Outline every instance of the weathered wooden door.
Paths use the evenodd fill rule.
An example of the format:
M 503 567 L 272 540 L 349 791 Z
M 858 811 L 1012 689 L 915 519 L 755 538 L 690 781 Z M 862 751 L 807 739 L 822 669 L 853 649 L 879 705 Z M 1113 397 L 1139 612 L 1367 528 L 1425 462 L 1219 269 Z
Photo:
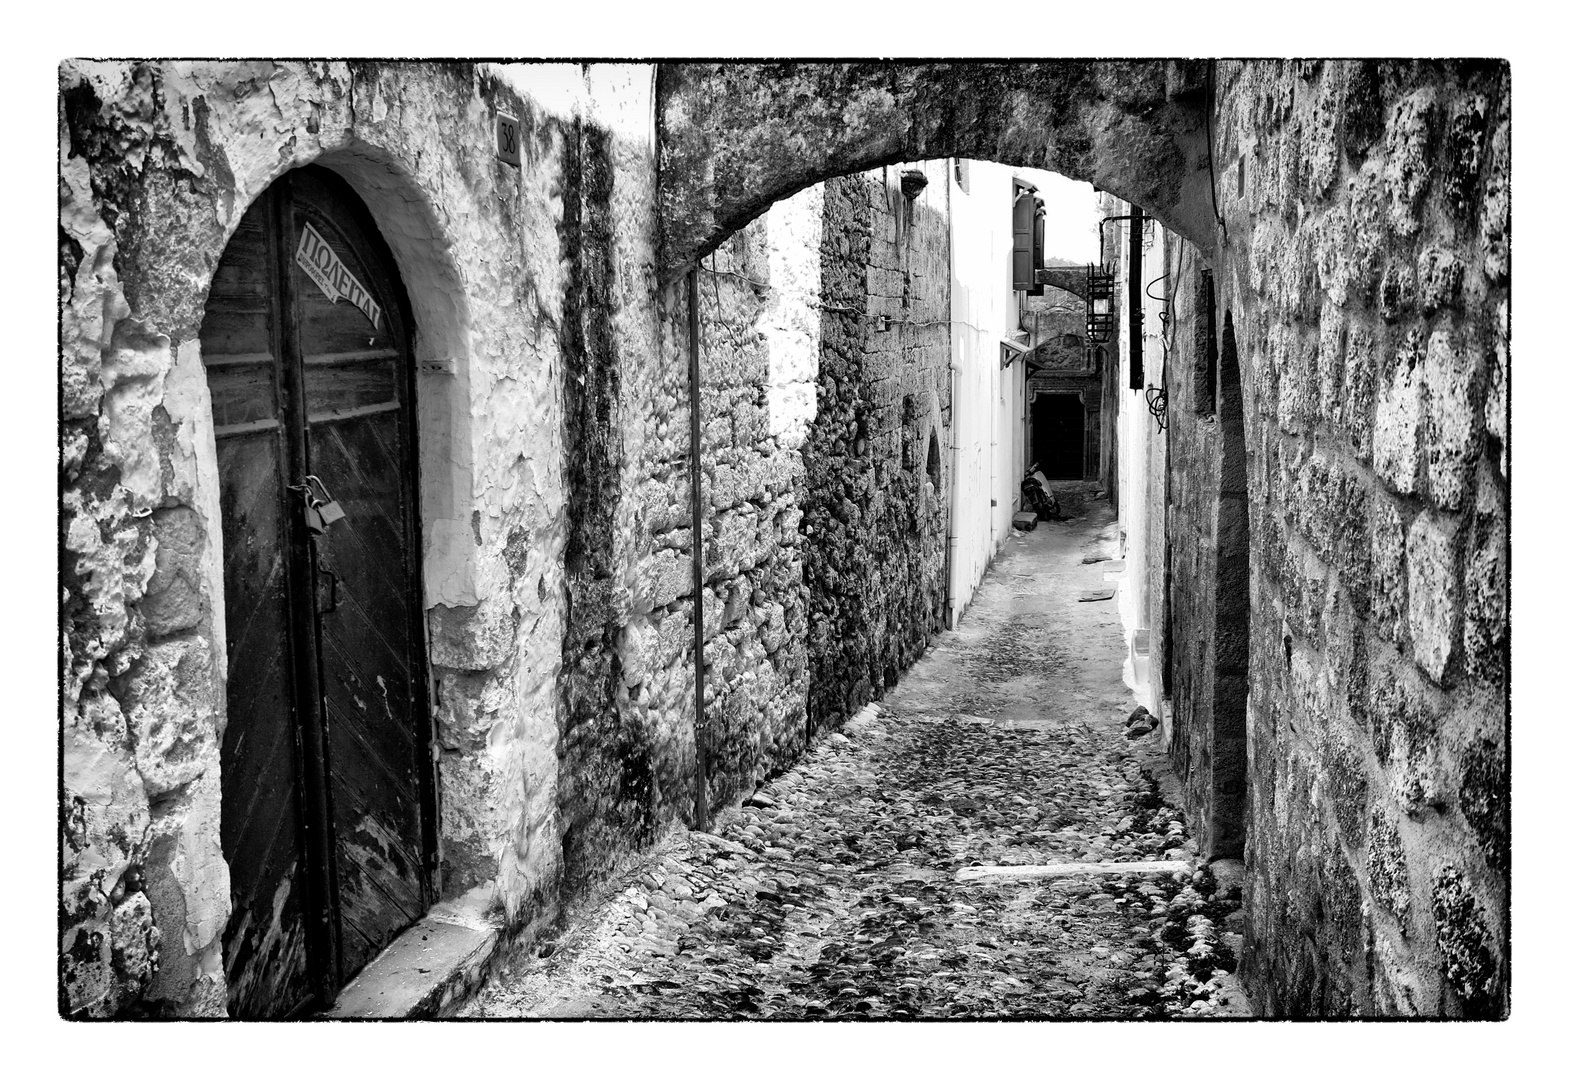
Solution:
M 322 168 L 288 173 L 249 209 L 215 273 L 201 335 L 214 418 L 221 495 L 228 660 L 228 721 L 222 746 L 222 844 L 230 866 L 233 909 L 224 940 L 230 1014 L 246 1018 L 287 1015 L 328 1005 L 341 986 L 431 903 L 433 796 L 418 569 L 411 325 L 395 266 L 362 204 L 342 180 Z M 344 514 L 337 515 L 310 507 L 330 501 Z

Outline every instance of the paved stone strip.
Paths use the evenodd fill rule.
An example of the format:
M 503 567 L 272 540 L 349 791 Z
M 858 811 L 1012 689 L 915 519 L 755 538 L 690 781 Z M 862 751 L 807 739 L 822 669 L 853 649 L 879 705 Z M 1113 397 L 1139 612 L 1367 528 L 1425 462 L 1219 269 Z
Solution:
M 1082 876 L 1121 874 L 1159 875 L 1163 874 L 1191 873 L 1193 868 L 1189 863 L 1177 860 L 1129 862 L 1064 863 L 1045 865 L 978 866 L 962 868 L 954 876 L 957 882 L 980 881 L 1025 881 Z

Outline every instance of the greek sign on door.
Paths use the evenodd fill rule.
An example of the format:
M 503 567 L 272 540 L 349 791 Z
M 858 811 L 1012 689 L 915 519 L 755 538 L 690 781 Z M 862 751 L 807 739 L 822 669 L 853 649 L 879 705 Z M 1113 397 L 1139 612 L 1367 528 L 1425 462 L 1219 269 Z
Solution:
M 376 329 L 380 330 L 381 309 L 319 233 L 307 221 L 302 231 L 295 261 L 334 304 L 343 297 L 364 313 Z

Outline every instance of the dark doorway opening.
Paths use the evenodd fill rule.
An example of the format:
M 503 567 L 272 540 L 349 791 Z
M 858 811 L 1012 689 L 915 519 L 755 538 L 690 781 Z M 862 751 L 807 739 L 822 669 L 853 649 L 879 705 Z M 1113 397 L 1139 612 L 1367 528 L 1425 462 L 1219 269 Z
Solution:
M 228 717 L 221 750 L 222 848 L 230 869 L 232 909 L 223 942 L 231 1017 L 275 1018 L 326 1007 L 347 981 L 433 901 L 434 798 L 419 580 L 412 320 L 396 267 L 366 208 L 342 179 L 319 167 L 286 173 L 249 208 L 216 269 L 200 334 L 217 447 L 223 537 Z
M 1049 480 L 1082 480 L 1084 476 L 1085 434 L 1085 411 L 1083 402 L 1078 394 L 1040 394 L 1034 398 L 1031 408 L 1032 452 L 1034 461 Z
M 1250 529 L 1240 363 L 1232 317 L 1229 309 L 1225 314 L 1218 361 L 1221 450 L 1220 494 L 1216 538 L 1214 677 L 1210 775 L 1210 819 L 1207 830 L 1209 858 L 1243 858 L 1246 829 L 1247 749 L 1246 717 L 1249 681 L 1250 618 Z

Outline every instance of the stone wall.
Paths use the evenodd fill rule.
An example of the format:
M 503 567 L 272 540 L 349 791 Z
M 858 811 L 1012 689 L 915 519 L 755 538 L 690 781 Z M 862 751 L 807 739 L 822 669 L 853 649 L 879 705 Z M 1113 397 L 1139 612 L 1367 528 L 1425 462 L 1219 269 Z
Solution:
M 725 243 L 697 273 L 701 384 L 704 593 L 705 726 L 702 742 L 710 806 L 721 807 L 794 759 L 804 747 L 806 661 L 797 492 L 802 463 L 787 434 L 774 435 L 799 368 L 789 357 L 809 344 L 775 342 L 767 332 L 777 306 L 772 295 L 767 222 L 760 220 Z M 615 640 L 616 686 L 593 723 L 580 728 L 561 764 L 566 847 L 569 888 L 576 889 L 624 854 L 646 844 L 674 821 L 694 821 L 698 742 L 696 731 L 688 358 L 688 278 L 661 293 L 661 362 L 637 393 L 646 411 L 644 450 L 623 475 L 634 508 L 628 542 L 635 564 Z
M 608 87 L 597 104 L 544 108 L 503 69 L 469 64 L 68 62 L 61 67 L 62 706 L 64 719 L 60 1007 L 68 1015 L 223 1013 L 222 938 L 231 900 L 220 844 L 219 750 L 225 717 L 225 656 L 216 454 L 198 335 L 210 276 L 245 208 L 284 171 L 313 161 L 340 172 L 364 198 L 395 257 L 413 306 L 419 393 L 425 593 L 440 786 L 441 885 L 444 896 L 479 887 L 516 927 L 552 909 L 560 852 L 556 831 L 556 683 L 565 624 L 562 557 L 567 537 L 593 525 L 572 522 L 564 488 L 592 482 L 585 472 L 563 477 L 563 361 L 585 305 L 617 302 L 602 277 L 615 264 L 643 265 L 646 276 L 618 286 L 652 294 L 652 147 L 612 140 L 594 111 L 639 113 L 625 85 Z M 605 167 L 626 167 L 626 157 L 642 157 L 641 225 L 625 230 L 639 256 L 605 255 L 607 237 L 636 211 L 604 184 Z M 491 150 L 495 109 L 520 117 L 524 168 L 501 164 Z M 598 227 L 580 242 L 563 223 L 586 204 Z M 654 337 L 651 311 L 642 333 L 616 328 L 624 355 Z M 589 462 L 614 461 L 613 447 Z
M 824 187 L 822 249 L 822 345 L 817 414 L 804 447 L 805 580 L 810 599 L 810 720 L 813 730 L 834 727 L 893 684 L 941 626 L 945 581 L 947 470 L 943 459 L 949 415 L 949 271 L 944 189 L 933 184 L 913 199 L 902 193 L 898 168 L 830 180 Z
M 1210 222 L 1205 122 L 1208 63 L 1192 60 L 1057 60 L 999 63 L 836 63 L 760 62 L 663 63 L 658 66 L 660 147 L 661 260 L 665 275 L 677 275 L 778 200 L 825 179 L 901 162 L 957 157 L 1053 171 L 1133 200 L 1155 217 L 1208 244 Z
M 1268 1013 L 1379 1013 L 1499 1017 L 1508 1011 L 1509 802 L 1505 684 L 1508 668 L 1509 75 L 1500 62 L 1220 63 L 1215 131 L 1219 212 L 1226 225 L 1216 276 L 1222 325 L 1234 325 L 1246 433 L 1252 544 L 1251 693 L 1249 697 L 1246 984 Z
M 1171 526 L 1166 533 L 1165 593 L 1170 601 L 1158 650 L 1170 712 L 1169 751 L 1184 789 L 1190 827 L 1205 859 L 1241 859 L 1246 829 L 1246 712 L 1250 602 L 1244 434 L 1235 338 L 1215 304 L 1214 275 L 1205 259 L 1179 239 L 1165 245 L 1170 321 L 1164 385 L 1168 392 L 1166 445 L 1171 460 L 1167 496 Z M 1152 668 L 1158 646 L 1152 644 Z
M 702 379 L 706 728 L 694 732 L 686 282 L 660 290 L 654 269 L 655 192 L 646 67 L 438 64 L 70 64 L 62 65 L 61 200 L 64 773 L 60 1007 L 66 1015 L 210 1015 L 224 1012 L 223 932 L 230 911 L 218 768 L 225 714 L 222 550 L 211 412 L 197 336 L 211 274 L 246 207 L 285 170 L 315 162 L 342 174 L 364 199 L 394 255 L 415 317 L 424 583 L 438 785 L 439 888 L 444 899 L 470 892 L 504 917 L 509 938 L 530 933 L 621 858 L 695 813 L 698 745 L 716 809 L 795 761 L 806 741 L 809 609 L 801 510 L 810 490 L 802 445 L 861 456 L 869 472 L 852 494 L 883 559 L 917 558 L 916 570 L 884 565 L 867 584 L 879 612 L 863 658 L 875 658 L 881 687 L 925 645 L 941 590 L 942 423 L 947 309 L 946 223 L 923 199 L 906 208 L 897 189 L 858 178 L 865 231 L 852 266 L 819 187 L 798 195 L 726 242 L 697 275 Z M 821 390 L 824 272 L 832 295 L 894 322 L 869 340 L 837 338 L 839 377 Z M 523 167 L 505 166 L 491 150 L 496 111 L 520 118 Z M 865 421 L 866 442 L 836 445 L 817 418 L 818 401 Z M 864 531 L 844 551 L 869 549 Z

